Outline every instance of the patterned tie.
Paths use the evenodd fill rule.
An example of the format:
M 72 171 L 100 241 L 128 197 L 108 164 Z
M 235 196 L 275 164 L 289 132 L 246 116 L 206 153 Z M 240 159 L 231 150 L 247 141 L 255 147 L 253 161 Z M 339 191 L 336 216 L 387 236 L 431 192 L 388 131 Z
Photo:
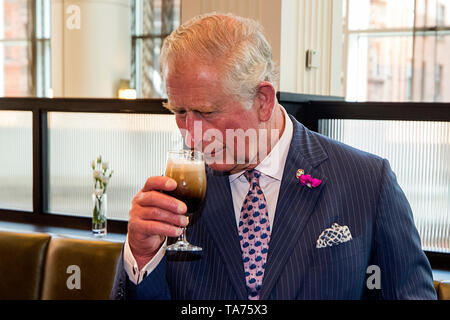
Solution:
M 263 279 L 266 260 L 270 238 L 270 226 L 266 200 L 262 191 L 259 185 L 259 181 L 260 173 L 255 170 L 245 171 L 244 175 L 250 183 L 250 187 L 242 206 L 239 227 L 239 235 L 242 252 L 246 282 L 248 293 L 249 300 L 258 300 Z

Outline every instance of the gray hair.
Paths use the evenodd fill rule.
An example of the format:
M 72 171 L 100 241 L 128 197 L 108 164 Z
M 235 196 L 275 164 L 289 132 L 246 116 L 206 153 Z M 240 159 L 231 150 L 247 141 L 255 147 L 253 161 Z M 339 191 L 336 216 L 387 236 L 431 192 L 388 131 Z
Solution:
M 271 47 L 264 35 L 262 26 L 254 20 L 229 14 L 219 14 L 211 13 L 195 17 L 181 25 L 166 38 L 163 44 L 160 58 L 162 76 L 166 76 L 168 64 L 176 60 L 190 57 L 207 64 L 219 66 L 225 81 L 224 89 L 230 94 L 236 95 L 243 99 L 245 105 L 251 104 L 257 92 L 257 87 L 260 82 L 265 81 L 270 82 L 276 89 L 278 77 L 278 71 L 272 59 Z

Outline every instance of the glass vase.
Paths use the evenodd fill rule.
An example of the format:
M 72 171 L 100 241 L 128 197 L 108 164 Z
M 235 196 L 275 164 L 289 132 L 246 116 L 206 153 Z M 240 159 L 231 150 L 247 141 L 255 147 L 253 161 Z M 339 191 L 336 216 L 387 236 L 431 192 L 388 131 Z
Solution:
M 101 237 L 106 236 L 107 232 L 107 194 L 100 191 L 96 191 L 92 194 L 93 206 L 92 229 L 93 235 L 97 237 Z

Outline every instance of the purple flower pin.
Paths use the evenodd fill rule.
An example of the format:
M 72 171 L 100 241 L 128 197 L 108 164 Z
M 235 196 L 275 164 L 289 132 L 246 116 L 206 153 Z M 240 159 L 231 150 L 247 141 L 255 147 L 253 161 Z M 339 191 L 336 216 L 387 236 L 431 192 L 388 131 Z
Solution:
M 303 186 L 307 186 L 310 188 L 315 188 L 321 184 L 322 180 L 314 178 L 313 179 L 310 175 L 304 174 L 304 170 L 299 168 L 296 175 L 300 182 Z

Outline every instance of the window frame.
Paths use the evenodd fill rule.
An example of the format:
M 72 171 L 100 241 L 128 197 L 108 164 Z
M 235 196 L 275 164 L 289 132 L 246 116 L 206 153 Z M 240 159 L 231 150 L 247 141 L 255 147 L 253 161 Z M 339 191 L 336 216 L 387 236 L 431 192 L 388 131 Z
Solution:
M 163 99 L 143 99 L 135 100 L 76 98 L 55 98 L 51 99 L 45 98 L 29 97 L 31 98 L 0 98 L 0 110 L 17 111 L 32 111 L 32 133 L 33 149 L 32 153 L 33 171 L 33 189 L 32 212 L 0 208 L 0 221 L 4 221 L 24 223 L 30 223 L 41 226 L 51 226 L 90 230 L 91 226 L 91 218 L 51 213 L 48 210 L 49 189 L 48 144 L 48 124 L 47 117 L 49 112 L 109 113 L 159 114 L 173 114 L 162 106 Z M 126 233 L 127 221 L 108 219 L 108 230 L 114 233 Z
M 159 32 L 144 32 L 142 29 L 142 23 L 140 15 L 143 13 L 143 9 L 141 5 L 141 0 L 132 0 L 132 19 L 131 42 L 131 77 L 130 86 L 136 90 L 137 96 L 139 98 L 143 98 L 141 75 L 142 71 L 142 60 L 141 51 L 144 41 L 160 39 L 162 44 L 165 38 L 169 36 L 173 29 L 177 26 L 176 23 L 179 23 L 181 19 L 181 14 L 180 15 L 178 20 L 175 19 L 171 20 L 172 24 L 166 24 L 165 18 L 164 14 L 170 14 L 177 10 L 181 13 L 181 7 L 180 0 L 161 0 L 161 26 Z M 165 99 L 165 92 L 162 92 L 161 96 Z M 146 98 L 161 98 L 159 97 L 143 97 Z M 155 0 L 147 0 L 150 2 Z M 179 8 L 175 9 L 176 5 Z
M 413 26 L 409 27 L 395 28 L 372 28 L 353 30 L 349 29 L 349 0 L 345 0 L 344 11 L 343 35 L 344 37 L 343 43 L 344 47 L 343 49 L 344 55 L 343 63 L 342 84 L 344 96 L 347 95 L 348 78 L 347 74 L 349 46 L 349 37 L 356 35 L 370 37 L 378 37 L 411 36 L 413 41 L 412 46 L 412 58 L 411 62 L 412 68 L 411 73 L 411 80 L 414 84 L 414 77 L 415 49 L 414 51 L 415 43 L 415 38 L 418 36 L 434 36 L 439 40 L 443 35 L 450 34 L 450 25 L 439 25 L 436 20 L 436 25 L 432 27 L 423 26 L 419 27 L 416 26 L 416 14 L 417 0 L 414 0 L 414 19 Z M 425 96 L 421 92 L 421 97 Z
M 51 85 L 51 41 L 50 20 L 49 16 L 50 12 L 50 0 L 32 0 L 28 2 L 28 18 L 29 18 L 26 38 L 0 38 L 0 42 L 5 44 L 14 42 L 25 43 L 28 49 L 28 86 L 27 95 L 30 96 L 44 97 L 48 96 Z

